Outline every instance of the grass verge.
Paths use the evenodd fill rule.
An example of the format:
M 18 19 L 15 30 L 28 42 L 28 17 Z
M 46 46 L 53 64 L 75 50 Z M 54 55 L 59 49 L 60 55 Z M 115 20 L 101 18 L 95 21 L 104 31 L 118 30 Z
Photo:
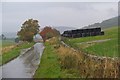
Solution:
M 45 43 L 45 49 L 42 56 L 40 65 L 39 66 L 37 70 L 34 75 L 34 78 L 74 78 L 79 75 L 78 74 L 77 72 L 79 71 L 74 70 L 76 69 L 70 68 L 69 69 L 67 68 L 62 67 L 66 65 L 62 65 L 62 63 L 61 63 L 63 60 L 63 55 L 60 54 L 61 52 L 61 50 L 59 50 L 60 52 L 58 52 L 58 49 L 60 48 L 59 44 L 59 40 L 55 39 L 57 38 L 52 38 L 51 40 L 47 40 L 49 41 Z M 71 63 L 70 61 L 67 62 Z M 64 61 L 66 60 L 65 58 Z
M 17 46 L 13 49 L 8 52 L 2 53 L 4 54 L 0 56 L 0 60 L 3 60 L 1 61 L 0 61 L 0 65 L 2 65 L 10 61 L 18 56 L 19 56 L 21 49 L 23 49 L 31 47 L 34 43 L 30 43 L 24 42 L 26 43 L 21 44 L 18 46 Z M 2 58 L 3 59 L 1 59 L 1 58 Z
M 60 74 L 60 65 L 58 61 L 58 57 L 56 53 L 55 55 L 55 51 L 53 47 L 53 45 L 52 47 L 49 43 L 45 43 L 46 48 L 45 49 L 41 59 L 41 62 L 38 69 L 37 70 L 34 76 L 34 78 L 59 78 Z

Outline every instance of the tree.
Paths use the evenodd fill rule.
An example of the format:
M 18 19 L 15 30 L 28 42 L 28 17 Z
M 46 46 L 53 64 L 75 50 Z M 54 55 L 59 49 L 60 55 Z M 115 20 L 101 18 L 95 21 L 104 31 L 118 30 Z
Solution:
M 21 28 L 20 32 L 19 30 L 17 34 L 20 40 L 24 41 L 28 41 L 29 42 L 33 41 L 33 36 L 39 32 L 39 27 L 40 27 L 38 23 L 38 20 L 29 19 L 23 23 L 21 27 Z
M 6 40 L 6 38 L 4 34 L 1 35 L 2 39 L 2 40 Z
M 15 38 L 15 42 L 18 43 L 19 43 L 19 38 L 17 38 L 19 37 Z
M 48 26 L 44 27 L 44 28 L 40 33 L 41 36 L 43 37 L 44 41 L 47 39 L 58 36 L 60 36 L 60 32 L 53 28 L 49 26 Z

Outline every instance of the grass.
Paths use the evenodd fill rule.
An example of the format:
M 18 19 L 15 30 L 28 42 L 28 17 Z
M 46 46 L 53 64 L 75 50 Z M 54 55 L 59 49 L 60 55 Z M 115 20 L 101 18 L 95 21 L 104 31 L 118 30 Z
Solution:
M 56 53 L 55 55 L 55 51 L 53 47 L 54 46 L 52 46 L 48 43 L 44 44 L 46 45 L 46 47 L 42 56 L 41 62 L 39 67 L 36 72 L 34 76 L 34 78 L 59 78 L 60 74 L 60 65 L 58 61 L 58 57 Z
M 75 69 L 70 69 L 72 68 L 68 69 L 63 68 L 61 63 L 62 61 L 60 58 L 62 57 L 63 59 L 62 55 L 59 54 L 57 50 L 59 47 L 58 48 L 59 42 L 57 37 L 57 39 L 53 38 L 50 40 L 48 41 L 50 42 L 46 42 L 45 45 L 46 46 L 41 59 L 41 62 L 36 72 L 35 73 L 34 78 L 75 78 L 77 75 L 78 77 L 77 72 Z M 70 60 L 69 63 L 71 63 Z
M 0 44 L 2 48 L 3 47 L 10 46 L 10 45 L 14 45 L 16 43 L 12 40 L 2 40 Z
M 34 43 L 30 43 L 24 42 L 26 43 L 21 44 L 8 52 L 2 53 L 4 54 L 0 56 L 0 58 L 3 58 L 1 59 L 0 60 L 3 60 L 1 61 L 0 62 L 3 62 L 1 63 L 0 64 L 1 65 L 2 65 L 17 57 L 18 56 L 19 56 L 21 49 L 23 49 L 31 47 Z
M 102 56 L 117 57 L 119 56 L 118 51 L 118 27 L 113 27 L 111 28 L 105 29 L 104 32 L 105 30 L 105 35 L 99 36 L 95 36 L 80 38 L 73 38 L 69 39 L 71 38 L 67 38 L 63 41 L 70 46 L 85 52 L 88 53 L 97 55 Z M 99 43 L 95 43 L 91 45 L 86 43 L 87 44 L 81 44 L 79 43 L 92 41 L 99 40 L 104 40 L 105 39 L 111 39 L 111 40 Z M 87 46 L 89 47 L 84 47 Z
M 78 53 L 73 51 L 73 50 L 67 47 L 64 47 L 63 45 L 59 45 L 61 46 L 57 49 L 57 53 L 59 56 L 61 67 L 62 72 L 61 77 L 64 78 L 80 78 L 81 77 L 79 73 L 78 64 L 80 58 L 81 60 L 81 57 L 79 57 Z
M 118 45 L 117 41 L 119 40 L 116 39 L 111 40 L 106 42 L 101 43 L 103 44 L 99 43 L 98 43 L 92 46 L 88 47 L 84 49 L 85 51 L 93 54 L 97 54 L 96 53 L 100 55 L 101 56 L 105 56 L 114 57 L 118 57 L 119 55 L 118 51 L 118 47 L 117 43 Z
M 85 79 L 89 77 L 92 78 L 98 78 L 104 75 L 109 76 L 109 74 L 105 73 L 103 75 L 104 70 L 108 71 L 112 72 L 113 69 L 117 70 L 115 64 L 117 64 L 113 62 L 108 60 L 108 62 L 106 62 L 103 60 L 99 60 L 99 59 L 97 60 L 96 58 L 92 58 L 85 55 L 84 54 L 83 52 L 76 50 L 75 51 L 69 47 L 65 47 L 65 46 L 59 43 L 59 39 L 58 41 L 53 38 L 49 40 L 48 39 L 46 43 L 45 42 L 45 47 L 46 45 L 44 52 L 42 56 L 41 62 L 36 72 L 35 73 L 34 78 L 83 78 Z M 104 69 L 104 65 L 107 64 L 108 64 L 106 68 L 107 69 Z M 111 41 L 112 44 L 110 45 L 116 44 Z M 114 42 L 116 42 L 115 40 Z M 108 43 L 110 43 L 109 41 Z M 107 43 L 106 44 L 107 46 Z M 111 68 L 111 71 L 110 70 Z

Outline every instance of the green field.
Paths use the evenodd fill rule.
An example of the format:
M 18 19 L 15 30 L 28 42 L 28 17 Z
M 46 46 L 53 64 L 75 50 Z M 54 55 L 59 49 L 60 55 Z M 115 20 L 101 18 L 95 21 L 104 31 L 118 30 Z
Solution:
M 105 35 L 99 36 L 95 36 L 80 38 L 73 38 L 69 39 L 69 38 L 64 39 L 64 42 L 70 46 L 80 50 L 89 54 L 92 54 L 102 56 L 117 57 L 119 56 L 118 51 L 118 27 L 114 27 L 110 28 L 103 30 L 105 31 Z M 102 42 L 98 42 L 96 41 L 100 41 L 101 40 L 107 40 Z M 94 42 L 95 40 L 96 42 Z
M 13 45 L 15 44 L 14 40 L 9 39 L 7 40 L 0 40 L 0 47 L 4 47 L 8 46 Z

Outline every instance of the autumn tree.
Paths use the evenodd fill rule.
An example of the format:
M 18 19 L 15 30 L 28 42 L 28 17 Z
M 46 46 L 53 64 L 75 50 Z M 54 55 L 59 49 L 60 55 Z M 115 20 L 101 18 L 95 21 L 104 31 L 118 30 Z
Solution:
M 29 42 L 33 41 L 33 36 L 39 32 L 39 27 L 40 27 L 38 23 L 38 20 L 29 19 L 27 20 L 22 24 L 20 32 L 19 30 L 17 34 L 18 35 L 20 40 L 24 41 L 28 41 Z
M 44 41 L 47 39 L 58 36 L 60 36 L 60 32 L 53 28 L 49 26 L 48 26 L 44 27 L 44 28 L 40 33 L 41 36 L 43 37 Z

